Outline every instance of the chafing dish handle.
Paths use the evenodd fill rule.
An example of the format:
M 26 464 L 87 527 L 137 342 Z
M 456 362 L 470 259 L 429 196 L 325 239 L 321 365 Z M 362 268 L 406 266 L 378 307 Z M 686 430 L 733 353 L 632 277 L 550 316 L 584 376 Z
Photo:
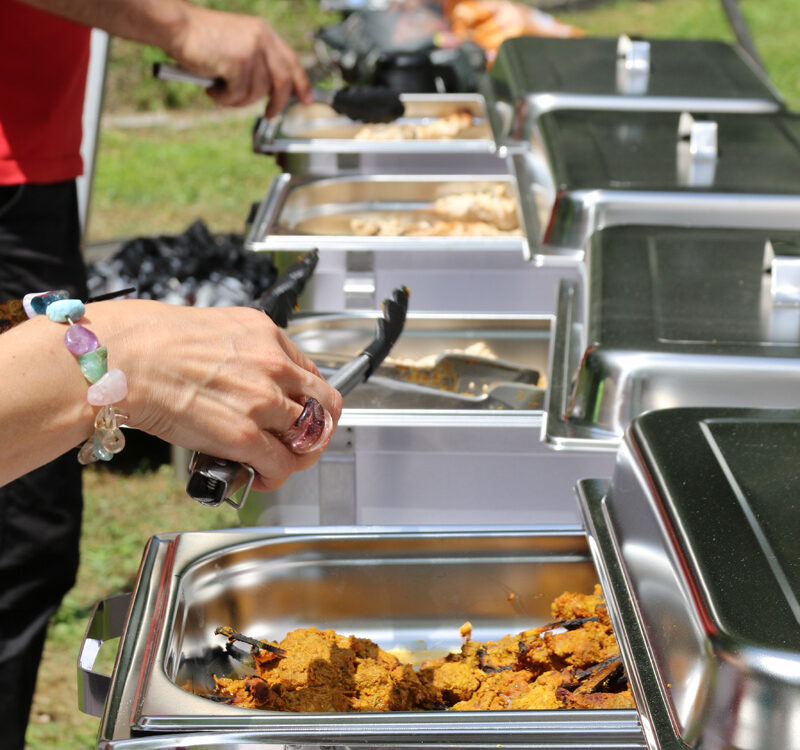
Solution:
M 95 605 L 82 640 L 77 662 L 78 692 L 78 707 L 84 713 L 98 717 L 102 716 L 105 702 L 110 689 L 111 676 L 92 671 L 100 648 L 106 641 L 120 637 L 123 633 L 132 597 L 132 593 L 124 593 L 100 601 Z

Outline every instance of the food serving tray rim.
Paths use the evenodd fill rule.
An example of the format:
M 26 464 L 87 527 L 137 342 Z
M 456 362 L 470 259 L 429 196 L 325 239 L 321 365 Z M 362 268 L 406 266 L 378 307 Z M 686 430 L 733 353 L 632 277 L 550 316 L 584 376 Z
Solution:
M 505 152 L 504 147 L 498 147 L 493 135 L 485 97 L 481 94 L 400 94 L 404 102 L 417 101 L 425 103 L 455 104 L 459 102 L 480 108 L 482 119 L 486 122 L 487 134 L 480 138 L 420 139 L 374 141 L 349 138 L 304 138 L 291 136 L 283 131 L 284 114 L 282 113 L 271 120 L 261 117 L 257 118 L 253 130 L 253 152 L 265 154 L 284 153 L 326 153 L 379 154 L 383 153 L 418 154 L 440 153 L 451 154 L 494 154 L 500 156 Z
M 349 252 L 383 252 L 398 251 L 415 253 L 435 250 L 441 252 L 477 252 L 492 255 L 499 252 L 521 254 L 524 260 L 530 260 L 530 252 L 524 230 L 523 208 L 514 176 L 506 173 L 490 174 L 443 173 L 439 174 L 388 174 L 294 175 L 285 173 L 275 177 L 271 182 L 258 208 L 245 240 L 245 246 L 248 250 L 260 252 L 294 252 L 318 249 L 323 252 L 327 250 L 345 250 Z M 336 184 L 346 182 L 379 183 L 500 183 L 509 187 L 514 194 L 520 219 L 521 235 L 476 236 L 472 237 L 444 236 L 429 237 L 409 236 L 314 235 L 295 231 L 282 234 L 278 225 L 283 211 L 293 191 L 324 182 Z
M 338 527 L 270 527 L 154 535 L 146 549 L 116 663 L 100 734 L 111 740 L 128 731 L 153 733 L 232 730 L 269 732 L 270 739 L 281 741 L 306 741 L 327 744 L 354 743 L 430 736 L 431 741 L 489 738 L 493 741 L 518 742 L 533 736 L 579 736 L 585 733 L 623 737 L 634 743 L 641 743 L 641 731 L 636 710 L 550 711 L 479 712 L 402 712 L 386 714 L 291 714 L 259 711 L 211 703 L 208 699 L 187 693 L 171 681 L 163 669 L 182 573 L 191 567 L 224 551 L 242 550 L 259 545 L 319 540 L 444 538 L 547 537 L 586 537 L 577 525 L 538 525 L 519 527 L 470 525 Z M 173 704 L 169 694 L 180 695 L 193 710 L 167 713 L 159 707 Z

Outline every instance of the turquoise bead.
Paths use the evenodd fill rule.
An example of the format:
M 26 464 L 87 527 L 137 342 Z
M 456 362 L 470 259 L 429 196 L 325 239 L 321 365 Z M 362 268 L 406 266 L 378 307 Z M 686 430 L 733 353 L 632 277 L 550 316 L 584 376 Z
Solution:
M 55 322 L 66 323 L 68 318 L 76 321 L 82 318 L 85 313 L 85 305 L 80 299 L 64 299 L 54 301 L 47 306 L 47 315 L 49 319 Z
M 94 383 L 107 372 L 108 364 L 107 346 L 103 346 L 79 356 L 78 360 L 82 373 L 88 382 Z
M 52 291 L 28 294 L 23 299 L 23 304 L 30 318 L 35 315 L 45 313 L 49 305 L 58 300 L 68 299 L 69 295 L 66 290 L 54 290 Z

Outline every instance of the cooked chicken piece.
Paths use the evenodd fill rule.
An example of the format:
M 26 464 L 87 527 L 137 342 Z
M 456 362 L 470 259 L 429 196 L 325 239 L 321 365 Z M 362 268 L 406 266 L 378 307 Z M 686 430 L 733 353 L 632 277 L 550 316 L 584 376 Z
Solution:
M 397 216 L 385 217 L 353 218 L 350 223 L 351 230 L 355 236 L 449 236 L 453 237 L 468 236 L 521 236 L 519 229 L 508 230 L 500 229 L 493 224 L 481 221 L 448 221 L 438 220 L 426 221 L 408 220 Z
M 609 657 L 619 653 L 617 642 L 612 632 L 602 623 L 589 621 L 583 624 L 580 628 L 557 633 L 545 633 L 543 639 L 553 656 L 563 659 L 564 663 L 569 665 L 583 668 L 603 661 Z
M 215 676 L 217 697 L 242 707 L 301 712 L 394 711 L 424 710 L 449 707 L 455 710 L 518 710 L 571 708 L 631 708 L 633 704 L 600 587 L 591 595 L 563 593 L 551 606 L 556 622 L 483 643 L 470 640 L 471 626 L 466 622 L 459 632 L 467 639 L 458 653 L 422 663 L 418 672 L 368 639 L 340 635 L 332 630 L 300 629 L 289 633 L 279 645 L 285 656 L 256 648 L 253 653 L 257 673 L 238 680 Z
M 435 702 L 449 705 L 469 699 L 478 688 L 484 678 L 484 672 L 461 661 L 449 661 L 443 658 L 439 664 L 431 663 L 425 663 L 420 667 L 419 676 L 423 683 L 430 688 Z
M 482 190 L 454 194 L 441 197 L 434 202 L 434 213 L 446 220 L 468 222 L 484 222 L 506 231 L 517 229 L 519 225 L 516 200 L 509 194 L 504 185 L 497 184 Z
M 540 675 L 530 686 L 526 692 L 515 699 L 510 707 L 513 710 L 549 710 L 563 708 L 565 704 L 558 696 L 558 691 L 564 683 L 569 683 L 572 678 L 570 670 L 550 670 Z
M 403 665 L 390 670 L 373 659 L 365 659 L 358 664 L 355 677 L 355 696 L 351 701 L 351 711 L 410 711 L 432 703 L 429 697 L 430 692 L 423 684 L 417 674 L 410 665 Z
M 353 135 L 355 140 L 386 141 L 397 140 L 451 139 L 456 137 L 473 125 L 473 115 L 467 111 L 459 111 L 445 116 L 437 118 L 429 122 L 420 124 L 408 123 L 394 123 L 365 125 Z
M 526 693 L 530 688 L 533 675 L 526 671 L 506 671 L 489 675 L 483 680 L 477 691 L 468 699 L 455 704 L 453 710 L 463 711 L 478 710 L 510 710 L 514 701 Z
M 598 583 L 594 588 L 593 594 L 589 595 L 569 592 L 565 592 L 556 598 L 551 605 L 551 609 L 554 619 L 572 620 L 572 619 L 595 616 L 598 606 L 605 608 L 605 602 L 601 588 Z
M 582 709 L 631 709 L 636 707 L 630 690 L 626 690 L 616 693 L 599 693 L 581 694 L 571 693 L 566 690 L 561 689 L 557 691 L 559 696 L 563 696 L 563 705 L 569 708 Z
M 357 236 L 521 236 L 519 224 L 516 199 L 509 194 L 505 185 L 497 184 L 477 190 L 443 196 L 433 202 L 430 220 L 417 215 L 382 215 L 378 213 L 350 219 L 350 230 Z

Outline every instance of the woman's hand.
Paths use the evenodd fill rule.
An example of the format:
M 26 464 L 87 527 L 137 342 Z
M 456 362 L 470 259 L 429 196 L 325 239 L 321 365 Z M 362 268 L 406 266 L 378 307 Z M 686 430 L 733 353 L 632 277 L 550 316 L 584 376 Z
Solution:
M 315 366 L 262 311 L 246 308 L 180 308 L 140 299 L 87 305 L 86 323 L 109 348 L 109 367 L 117 367 L 127 374 L 128 398 L 118 406 L 130 416 L 129 425 L 158 436 L 177 445 L 251 465 L 257 473 L 255 489 L 266 490 L 277 488 L 292 472 L 312 465 L 326 446 L 341 414 L 342 396 L 323 379 Z M 308 397 L 314 397 L 330 415 L 333 429 L 326 430 L 312 453 L 301 455 L 294 453 L 280 439 L 297 420 Z

